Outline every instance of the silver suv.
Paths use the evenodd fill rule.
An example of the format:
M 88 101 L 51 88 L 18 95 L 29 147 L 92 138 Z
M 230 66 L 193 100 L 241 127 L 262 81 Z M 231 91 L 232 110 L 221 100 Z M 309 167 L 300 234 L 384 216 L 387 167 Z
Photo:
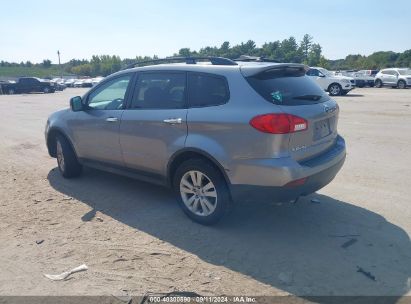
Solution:
M 337 134 L 338 104 L 306 75 L 307 67 L 299 64 L 283 64 L 264 62 L 236 62 L 225 58 L 209 57 L 206 62 L 193 58 L 171 59 L 156 65 L 129 68 L 109 76 L 82 97 L 77 96 L 70 100 L 70 108 L 52 114 L 48 119 L 45 134 L 47 146 L 50 155 L 57 158 L 58 167 L 62 175 L 67 178 L 79 176 L 84 165 L 121 174 L 173 188 L 184 211 L 191 219 L 202 224 L 212 224 L 218 221 L 236 201 L 290 201 L 314 192 L 328 184 L 342 167 L 345 159 L 345 141 Z
M 411 69 L 405 68 L 391 68 L 389 69 L 384 69 L 378 72 L 375 77 L 375 87 L 380 88 L 383 86 L 390 86 L 396 88 L 404 89 L 411 86 Z

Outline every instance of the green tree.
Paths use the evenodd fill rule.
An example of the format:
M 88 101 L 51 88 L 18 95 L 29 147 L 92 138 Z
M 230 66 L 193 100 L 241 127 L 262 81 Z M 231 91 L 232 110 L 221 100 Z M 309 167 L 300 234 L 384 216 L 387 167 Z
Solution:
M 51 66 L 51 61 L 48 59 L 44 59 L 42 63 L 43 67 L 46 68 L 50 68 Z
M 303 61 L 306 63 L 308 63 L 308 59 L 313 43 L 313 37 L 308 34 L 305 34 L 301 42 L 300 43 L 300 52 L 302 53 L 303 57 Z
M 321 59 L 322 47 L 318 44 L 315 43 L 311 45 L 310 48 L 307 59 L 307 63 L 311 66 L 318 66 Z

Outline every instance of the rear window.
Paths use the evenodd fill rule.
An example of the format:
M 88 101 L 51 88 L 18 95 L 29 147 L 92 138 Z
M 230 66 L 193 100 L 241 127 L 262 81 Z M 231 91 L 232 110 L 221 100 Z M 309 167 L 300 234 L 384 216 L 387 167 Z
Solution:
M 189 103 L 190 107 L 204 107 L 221 105 L 226 103 L 229 99 L 229 91 L 226 79 L 223 77 L 215 75 L 202 73 L 188 73 Z
M 246 78 L 253 89 L 265 99 L 273 104 L 290 106 L 316 104 L 324 102 L 330 99 L 327 93 L 319 87 L 310 77 L 305 76 L 305 72 L 303 69 L 291 68 L 284 68 L 282 69 L 275 69 Z

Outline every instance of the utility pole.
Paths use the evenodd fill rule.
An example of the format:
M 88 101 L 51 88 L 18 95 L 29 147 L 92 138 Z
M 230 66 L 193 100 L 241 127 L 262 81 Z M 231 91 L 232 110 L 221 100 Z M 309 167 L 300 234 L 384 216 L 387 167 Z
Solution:
M 58 57 L 59 66 L 61 77 L 62 80 L 63 76 L 63 75 L 61 67 L 60 56 L 60 52 L 58 49 L 57 53 Z

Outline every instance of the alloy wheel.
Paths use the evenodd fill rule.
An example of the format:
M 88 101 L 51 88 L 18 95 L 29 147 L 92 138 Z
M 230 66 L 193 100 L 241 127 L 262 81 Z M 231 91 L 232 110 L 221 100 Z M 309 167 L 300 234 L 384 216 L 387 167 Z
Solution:
M 215 186 L 209 177 L 203 173 L 195 170 L 192 170 L 185 173 L 182 177 L 180 183 L 180 192 L 183 202 L 188 209 L 193 213 L 200 216 L 207 216 L 211 214 L 215 211 L 217 204 L 218 199 L 217 196 L 217 192 Z
M 58 165 L 61 171 L 64 172 L 65 168 L 65 162 L 64 158 L 63 151 L 61 144 L 58 140 L 57 142 L 57 146 L 56 150 L 57 158 Z
M 335 96 L 340 94 L 341 89 L 340 89 L 339 85 L 335 84 L 330 87 L 330 91 L 331 95 Z

